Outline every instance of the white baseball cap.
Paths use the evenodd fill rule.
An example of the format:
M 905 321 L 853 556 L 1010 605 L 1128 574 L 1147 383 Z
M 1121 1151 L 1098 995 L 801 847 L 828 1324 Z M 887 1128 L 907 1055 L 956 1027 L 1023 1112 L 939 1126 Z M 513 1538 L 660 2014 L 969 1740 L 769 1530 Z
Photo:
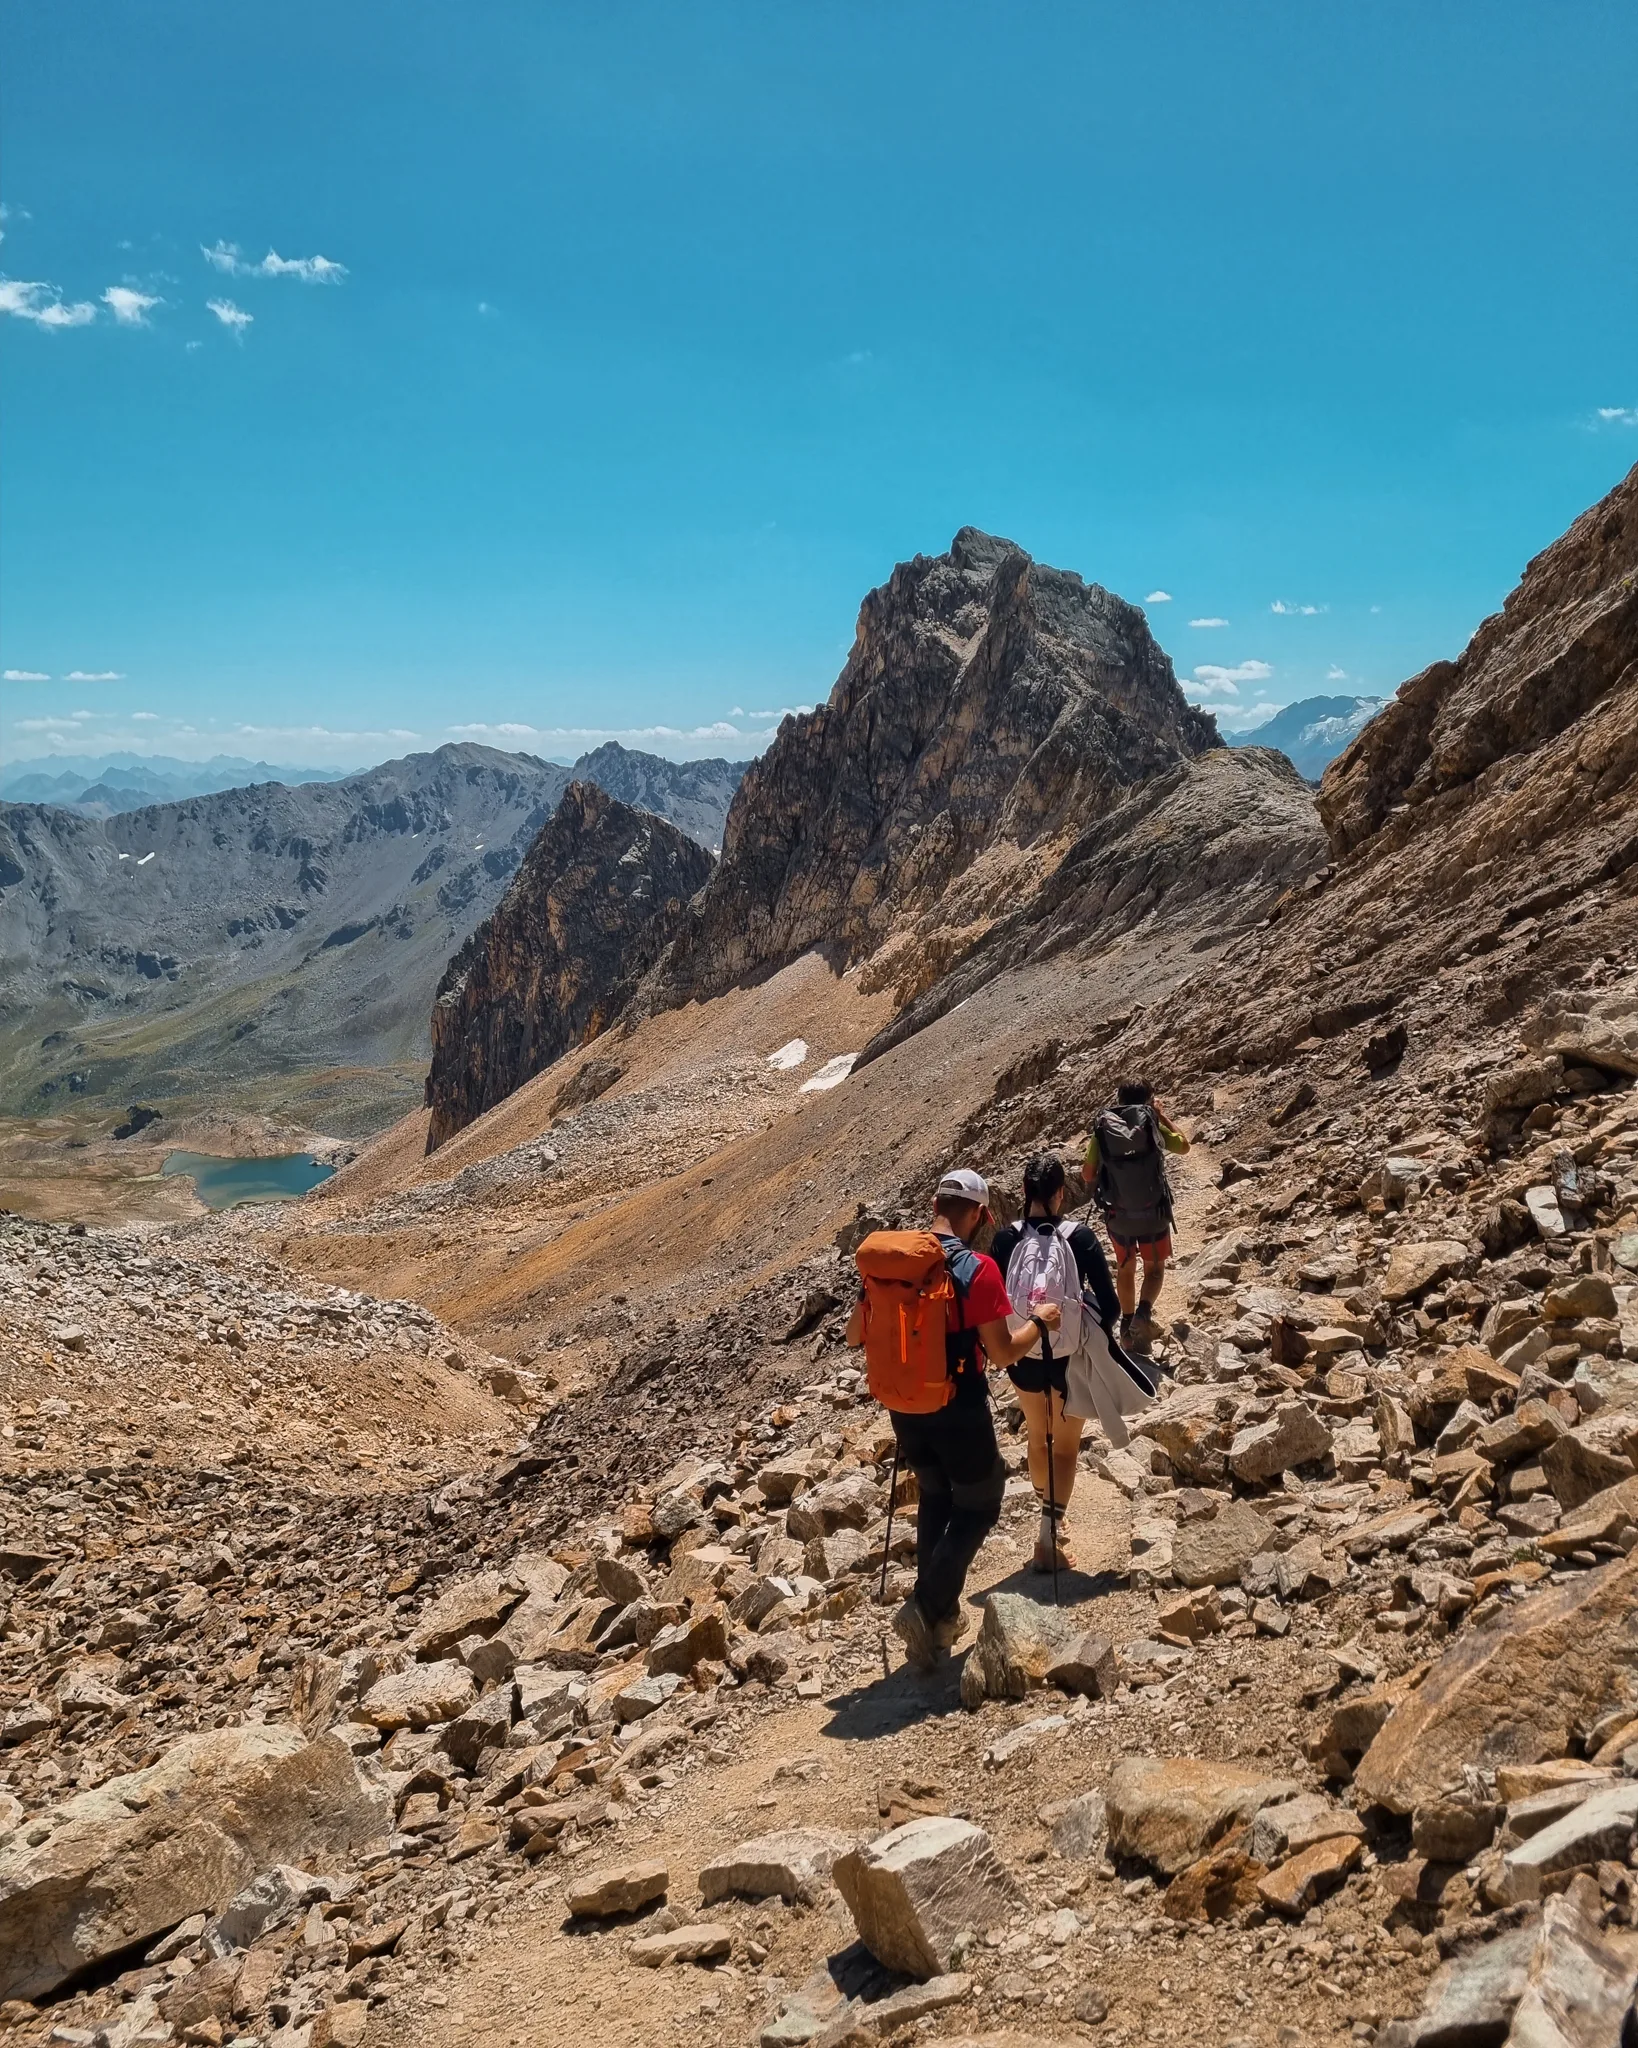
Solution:
M 946 1172 L 939 1183 L 937 1193 L 940 1197 L 949 1196 L 987 1207 L 989 1199 L 989 1190 L 986 1180 L 973 1169 L 957 1168 Z

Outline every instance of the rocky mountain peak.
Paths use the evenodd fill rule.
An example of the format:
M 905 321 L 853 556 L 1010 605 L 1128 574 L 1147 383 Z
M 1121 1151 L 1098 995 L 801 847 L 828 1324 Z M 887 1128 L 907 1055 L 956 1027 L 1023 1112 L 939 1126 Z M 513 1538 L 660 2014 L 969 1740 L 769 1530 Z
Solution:
M 876 949 L 903 919 L 925 913 L 985 851 L 1004 844 L 1020 848 L 1074 828 L 1090 807 L 1219 743 L 1212 717 L 1189 706 L 1140 609 L 1078 576 L 1039 564 L 1013 542 L 963 527 L 947 554 L 904 562 L 864 600 L 849 658 L 825 705 L 786 722 L 769 751 L 749 768 L 728 818 L 721 866 L 682 929 L 653 992 L 662 1004 L 710 993 L 817 946 L 845 965 Z
M 432 1017 L 432 1062 L 426 1086 L 429 1152 L 571 1048 L 597 1035 L 623 1007 L 641 974 L 651 967 L 711 869 L 711 854 L 668 821 L 620 802 L 594 784 L 575 780 L 535 839 L 501 902 L 453 958 L 437 990 Z

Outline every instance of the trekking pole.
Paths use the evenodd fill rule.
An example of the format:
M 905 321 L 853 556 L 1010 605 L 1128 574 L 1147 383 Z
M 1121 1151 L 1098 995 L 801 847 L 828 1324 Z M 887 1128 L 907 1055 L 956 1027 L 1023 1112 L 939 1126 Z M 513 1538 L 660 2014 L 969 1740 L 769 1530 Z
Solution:
M 878 1604 L 885 1604 L 887 1593 L 887 1581 L 891 1552 L 892 1527 L 896 1490 L 897 1473 L 899 1468 L 899 1450 L 896 1437 L 890 1479 L 886 1531 L 884 1539 L 884 1556 L 881 1575 Z

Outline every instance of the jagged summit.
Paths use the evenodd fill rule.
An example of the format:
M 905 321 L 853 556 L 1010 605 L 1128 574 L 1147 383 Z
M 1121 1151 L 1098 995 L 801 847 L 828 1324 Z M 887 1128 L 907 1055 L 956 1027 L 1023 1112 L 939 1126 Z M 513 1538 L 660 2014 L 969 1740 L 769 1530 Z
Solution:
M 722 863 L 678 938 L 652 993 L 661 1004 L 712 993 L 818 946 L 844 966 L 877 949 L 905 916 L 924 913 L 988 851 L 1032 846 L 1077 825 L 1089 807 L 1220 743 L 1213 718 L 1189 706 L 1140 609 L 1077 575 L 1037 563 L 1012 542 L 963 527 L 944 556 L 913 558 L 864 599 L 849 659 L 823 707 L 786 722 L 769 751 L 748 770 L 727 821 Z

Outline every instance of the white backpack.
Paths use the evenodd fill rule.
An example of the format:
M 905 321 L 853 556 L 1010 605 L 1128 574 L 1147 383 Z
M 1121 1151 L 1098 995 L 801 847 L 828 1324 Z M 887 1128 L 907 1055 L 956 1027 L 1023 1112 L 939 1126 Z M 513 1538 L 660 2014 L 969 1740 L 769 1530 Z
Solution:
M 1048 1301 L 1061 1308 L 1061 1323 L 1049 1340 L 1054 1359 L 1070 1359 L 1081 1346 L 1083 1314 L 1080 1273 L 1068 1238 L 1076 1225 L 1070 1219 L 1048 1229 L 1033 1220 L 1024 1222 L 1021 1238 L 1009 1258 L 1005 1284 L 1016 1315 L 1026 1316 Z M 1035 1359 L 1043 1355 L 1039 1341 L 1028 1355 Z

